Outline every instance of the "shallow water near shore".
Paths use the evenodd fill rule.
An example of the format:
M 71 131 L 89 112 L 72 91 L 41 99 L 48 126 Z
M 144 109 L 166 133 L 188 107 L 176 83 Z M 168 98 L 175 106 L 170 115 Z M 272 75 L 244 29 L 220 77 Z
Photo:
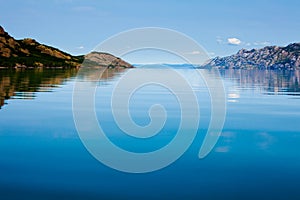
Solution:
M 72 108 L 72 96 L 77 70 L 38 70 L 16 71 L 0 70 L 0 95 L 1 99 L 0 120 L 0 193 L 3 199 L 53 199 L 57 198 L 74 199 L 124 199 L 135 198 L 152 199 L 156 198 L 169 199 L 293 199 L 300 198 L 300 152 L 300 71 L 231 70 L 220 70 L 226 92 L 227 114 L 221 136 L 210 154 L 202 160 L 197 157 L 211 117 L 209 94 L 201 77 L 194 76 L 194 68 L 174 68 L 187 79 L 199 101 L 200 113 L 200 121 L 197 136 L 191 146 L 176 162 L 165 168 L 151 173 L 139 174 L 123 173 L 110 168 L 97 161 L 86 149 L 78 136 L 73 119 Z M 141 126 L 149 124 L 148 108 L 157 102 L 164 106 L 168 115 L 163 131 L 156 136 L 140 142 L 136 139 L 125 137 L 114 121 L 110 108 L 111 95 L 116 84 L 129 71 L 125 70 L 107 69 L 97 83 L 95 98 L 96 114 L 100 124 L 114 143 L 127 150 L 137 152 L 148 152 L 161 148 L 173 139 L 180 122 L 180 110 L 175 97 L 167 90 L 158 86 L 143 87 L 131 97 L 130 112 L 134 121 Z M 149 70 L 137 68 L 129 70 Z M 156 69 L 163 73 L 164 69 Z

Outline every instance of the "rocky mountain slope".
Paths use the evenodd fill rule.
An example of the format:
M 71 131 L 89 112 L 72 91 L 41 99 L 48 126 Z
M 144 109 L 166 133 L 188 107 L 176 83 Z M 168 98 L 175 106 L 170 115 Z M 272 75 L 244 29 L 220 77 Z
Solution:
M 21 67 L 25 68 L 30 67 L 76 67 L 80 66 L 80 65 L 83 60 L 83 56 L 73 56 L 58 49 L 45 45 L 39 43 L 33 39 L 28 38 L 20 40 L 17 40 L 12 37 L 0 26 L 0 67 L 8 68 L 9 67 Z
M 260 69 L 295 69 L 300 68 L 300 43 L 292 43 L 285 47 L 272 46 L 268 46 L 260 49 L 254 49 L 250 50 L 242 49 L 235 54 L 230 56 L 219 58 L 221 57 L 217 57 L 208 61 L 203 67 L 216 67 L 228 69 L 228 68 L 247 69 L 257 68 Z
M 39 43 L 33 39 L 28 38 L 20 40 L 16 40 L 11 36 L 0 26 L 0 68 L 75 68 L 80 67 L 83 62 L 91 64 L 94 66 L 102 66 L 116 68 L 128 68 L 133 66 L 119 58 L 107 53 L 97 52 L 93 52 L 85 56 L 73 56 L 56 48 L 45 45 Z

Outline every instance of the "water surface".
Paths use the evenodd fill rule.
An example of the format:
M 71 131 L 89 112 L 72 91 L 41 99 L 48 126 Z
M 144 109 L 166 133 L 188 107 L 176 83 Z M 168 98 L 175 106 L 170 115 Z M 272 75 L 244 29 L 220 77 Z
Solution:
M 75 128 L 72 113 L 72 94 L 77 70 L 54 70 L 0 71 L 0 96 L 1 100 L 0 121 L 0 193 L 2 199 L 54 199 L 58 198 L 73 199 L 128 199 L 135 198 L 152 199 L 156 198 L 169 199 L 300 199 L 300 173 L 300 97 L 300 71 L 221 70 L 226 91 L 227 109 L 226 121 L 220 138 L 213 150 L 206 158 L 199 160 L 198 153 L 210 119 L 210 104 L 209 95 L 201 78 L 194 76 L 193 69 L 177 69 L 188 79 L 199 101 L 201 117 L 197 137 L 186 153 L 172 165 L 156 172 L 144 174 L 128 174 L 111 169 L 94 159 L 82 144 Z M 175 97 L 166 89 L 156 86 L 144 87 L 133 96 L 130 106 L 133 120 L 141 126 L 150 122 L 147 113 L 150 106 L 157 102 L 163 104 L 168 112 L 167 124 L 159 135 L 139 143 L 134 139 L 125 137 L 115 124 L 109 108 L 112 90 L 118 81 L 128 71 L 108 69 L 103 75 L 101 80 L 97 82 L 98 88 L 96 94 L 96 113 L 103 128 L 110 133 L 111 140 L 123 148 L 138 152 L 146 152 L 161 148 L 173 138 L 180 121 L 180 111 Z M 147 70 L 145 69 L 129 69 L 133 70 Z

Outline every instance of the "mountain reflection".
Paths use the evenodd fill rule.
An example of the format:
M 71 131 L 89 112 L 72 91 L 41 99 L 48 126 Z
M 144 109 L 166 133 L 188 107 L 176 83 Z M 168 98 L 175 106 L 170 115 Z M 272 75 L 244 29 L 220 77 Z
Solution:
M 51 92 L 54 88 L 59 87 L 64 84 L 65 81 L 69 80 L 77 75 L 78 69 L 40 69 L 14 70 L 0 69 L 0 108 L 6 104 L 6 100 L 11 99 L 34 99 L 37 92 Z M 107 69 L 102 73 L 101 80 L 108 81 L 115 76 L 116 72 L 117 73 L 123 70 L 121 69 Z
M 5 104 L 7 99 L 34 99 L 37 92 L 49 92 L 53 91 L 53 88 L 58 87 L 64 84 L 64 82 L 73 78 L 77 75 L 78 69 L 43 69 L 21 70 L 12 70 L 0 69 L 0 109 Z M 300 89 L 299 85 L 300 79 L 300 70 L 289 71 L 263 70 L 247 70 L 229 69 L 229 70 L 220 70 L 221 76 L 226 80 L 234 81 L 240 88 L 251 88 L 260 89 L 269 95 L 279 95 L 283 94 L 288 95 L 300 95 Z M 99 73 L 94 74 L 95 70 L 88 70 L 81 74 L 81 79 L 93 80 L 97 81 L 100 73 L 101 76 L 101 80 L 109 85 L 110 80 L 125 72 L 127 69 L 111 69 L 99 68 Z
M 300 89 L 299 85 L 300 79 L 300 70 L 246 70 L 230 69 L 228 70 L 220 70 L 221 76 L 228 80 L 233 81 L 241 88 L 252 88 L 261 89 L 265 93 L 269 95 L 300 95 Z

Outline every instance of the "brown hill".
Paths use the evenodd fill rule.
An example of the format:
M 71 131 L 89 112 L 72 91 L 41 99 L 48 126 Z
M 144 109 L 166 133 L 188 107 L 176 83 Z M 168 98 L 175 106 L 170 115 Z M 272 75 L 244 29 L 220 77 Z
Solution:
M 41 68 L 39 67 L 48 68 L 76 68 L 80 67 L 83 62 L 98 66 L 111 67 L 113 68 L 118 67 L 129 68 L 133 67 L 133 66 L 119 58 L 107 53 L 93 52 L 85 56 L 74 56 L 60 50 L 56 48 L 41 44 L 34 39 L 28 38 L 17 40 L 11 36 L 0 26 L 0 68 Z

